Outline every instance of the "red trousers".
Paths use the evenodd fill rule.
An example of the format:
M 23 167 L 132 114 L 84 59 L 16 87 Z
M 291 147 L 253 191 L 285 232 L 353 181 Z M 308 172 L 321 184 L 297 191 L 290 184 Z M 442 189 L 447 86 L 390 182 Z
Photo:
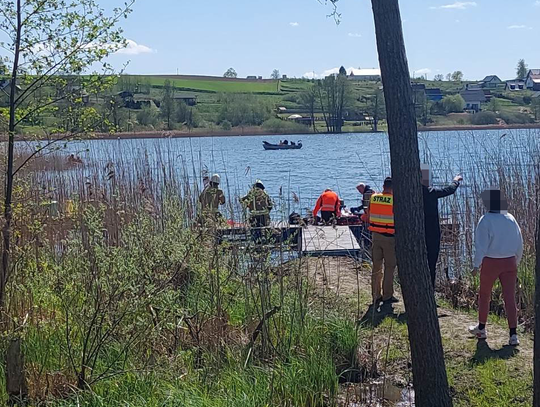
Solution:
M 517 265 L 515 257 L 500 259 L 489 258 L 487 257 L 483 259 L 481 268 L 480 277 L 479 310 L 479 322 L 486 325 L 490 307 L 491 297 L 493 286 L 497 279 L 500 280 L 502 288 L 509 328 L 517 328 L 516 281 L 517 283 Z

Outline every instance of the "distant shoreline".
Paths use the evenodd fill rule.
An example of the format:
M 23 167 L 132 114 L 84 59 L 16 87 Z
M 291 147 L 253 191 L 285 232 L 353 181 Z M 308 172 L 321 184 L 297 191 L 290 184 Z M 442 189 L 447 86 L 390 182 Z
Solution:
M 326 134 L 328 133 L 282 132 L 269 131 L 258 127 L 245 127 L 243 128 L 235 128 L 229 131 L 219 130 L 220 129 L 203 131 L 203 129 L 190 132 L 184 131 L 155 131 L 133 132 L 107 133 L 94 133 L 77 137 L 77 139 L 92 140 L 144 139 L 188 138 L 229 137 L 262 136 L 298 136 L 307 137 L 319 134 Z M 418 132 L 463 131 L 486 130 L 519 130 L 540 129 L 540 123 L 533 124 L 507 125 L 483 125 L 475 126 L 471 125 L 455 126 L 418 126 Z M 24 137 L 18 136 L 17 141 L 30 141 L 34 139 L 28 136 Z M 364 133 L 368 134 L 374 132 L 368 131 L 360 131 L 356 132 L 345 132 L 342 134 L 347 134 Z M 6 135 L 1 135 L 0 140 L 6 141 Z M 378 133 L 384 133 L 382 130 Z

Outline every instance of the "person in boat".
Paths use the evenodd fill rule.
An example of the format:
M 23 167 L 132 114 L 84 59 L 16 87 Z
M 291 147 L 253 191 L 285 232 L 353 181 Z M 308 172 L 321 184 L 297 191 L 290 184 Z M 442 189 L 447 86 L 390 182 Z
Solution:
M 296 143 L 291 141 L 290 144 L 292 146 L 296 146 Z
M 336 193 L 330 189 L 326 189 L 320 196 L 317 201 L 315 207 L 313 211 L 313 218 L 315 221 L 320 210 L 321 214 L 321 218 L 324 223 L 328 224 L 334 221 L 341 216 L 341 208 L 340 199 L 337 193 Z
M 219 174 L 214 174 L 210 179 L 208 184 L 204 189 L 199 197 L 200 210 L 199 217 L 201 223 L 216 222 L 221 218 L 221 214 L 219 211 L 219 206 L 225 204 L 226 200 L 223 192 L 219 187 L 221 180 Z
M 289 144 L 288 140 L 284 140 L 283 143 L 283 145 L 289 145 Z
M 257 180 L 247 195 L 241 198 L 241 202 L 244 207 L 249 210 L 249 222 L 252 228 L 258 228 L 270 226 L 270 213 L 273 208 L 273 204 L 270 196 L 266 193 L 264 185 L 261 180 Z
M 372 233 L 372 289 L 373 305 L 377 306 L 382 302 L 385 304 L 391 304 L 399 301 L 394 296 L 394 274 L 397 266 L 394 235 L 395 235 L 392 179 L 389 177 L 384 180 L 383 193 L 371 195 L 369 210 L 369 229 Z
M 518 319 L 517 314 L 516 295 L 517 269 L 523 254 L 523 240 L 521 230 L 515 218 L 507 212 L 508 205 L 506 199 L 499 189 L 485 190 L 481 195 L 482 200 L 488 212 L 480 220 L 475 231 L 475 250 L 473 275 L 480 273 L 479 305 L 479 324 L 469 327 L 469 332 L 478 339 L 487 340 L 486 324 L 488 317 L 493 286 L 498 279 L 501 283 L 510 336 L 509 345 L 514 346 L 519 345 L 517 330 Z
M 454 178 L 451 184 L 440 188 L 431 186 L 431 173 L 428 165 L 421 165 L 422 179 L 422 183 L 425 223 L 425 237 L 427 252 L 429 269 L 433 287 L 435 287 L 436 277 L 436 267 L 440 251 L 440 246 L 441 234 L 438 203 L 439 199 L 452 195 L 456 192 L 463 178 L 459 175 Z

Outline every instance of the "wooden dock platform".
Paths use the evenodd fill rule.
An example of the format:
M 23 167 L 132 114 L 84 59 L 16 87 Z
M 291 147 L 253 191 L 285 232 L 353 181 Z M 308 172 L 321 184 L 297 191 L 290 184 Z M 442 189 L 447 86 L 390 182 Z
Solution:
M 325 256 L 345 256 L 357 258 L 361 258 L 362 250 L 357 239 L 349 226 L 309 226 L 302 229 L 301 250 L 301 254 L 305 256 L 312 256 L 316 257 Z

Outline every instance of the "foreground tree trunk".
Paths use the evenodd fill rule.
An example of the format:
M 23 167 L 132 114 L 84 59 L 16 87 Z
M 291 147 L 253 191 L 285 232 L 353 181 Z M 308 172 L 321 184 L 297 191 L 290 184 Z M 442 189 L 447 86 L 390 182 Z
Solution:
M 452 401 L 450 396 L 434 295 L 429 275 L 425 242 L 423 203 L 420 176 L 420 165 L 416 119 L 398 1 L 394 0 L 372 0 L 378 51 L 386 104 L 395 202 L 396 249 L 399 273 L 408 320 L 413 376 L 417 407 L 452 407 Z
M 0 281 L 0 309 L 4 312 L 6 285 L 9 277 L 10 269 L 11 239 L 12 207 L 13 184 L 14 150 L 16 119 L 16 103 L 15 99 L 17 86 L 20 52 L 22 25 L 22 11 L 21 0 L 17 0 L 17 22 L 15 40 L 14 61 L 11 76 L 11 83 L 9 105 L 9 121 L 8 132 L 7 165 L 5 177 L 4 218 L 4 224 L 2 230 L 2 263 Z
M 6 382 L 6 388 L 8 396 L 8 405 L 21 405 L 26 402 L 28 394 L 28 389 L 24 372 L 24 360 L 21 348 L 21 338 L 12 338 L 9 342 L 6 354 L 6 370 L 5 374 Z
M 540 213 L 538 216 L 538 221 L 536 239 L 536 276 L 535 299 L 535 319 L 534 342 L 534 379 L 533 383 L 534 393 L 534 398 L 533 407 L 540 407 Z

